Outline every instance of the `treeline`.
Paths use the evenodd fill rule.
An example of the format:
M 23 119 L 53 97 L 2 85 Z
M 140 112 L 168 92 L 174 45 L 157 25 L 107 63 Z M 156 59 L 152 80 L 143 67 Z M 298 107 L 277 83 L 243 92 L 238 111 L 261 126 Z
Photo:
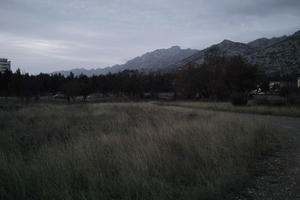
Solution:
M 122 94 L 131 97 L 143 97 L 144 93 L 149 93 L 154 94 L 162 92 L 173 92 L 172 81 L 174 78 L 175 73 L 153 73 L 147 74 L 141 73 L 135 70 L 126 70 L 120 73 L 103 75 L 88 77 L 85 75 L 74 76 L 72 72 L 67 78 L 60 74 L 55 74 L 51 75 L 47 74 L 32 75 L 26 74 L 21 74 L 19 69 L 14 74 L 10 71 L 0 74 L 0 96 L 14 96 L 23 98 L 40 97 L 38 96 L 51 95 L 61 93 L 67 96 L 69 100 L 74 100 L 78 96 L 82 96 L 85 98 L 90 94 L 94 93 L 111 94 L 117 95 Z
M 246 97 L 250 90 L 256 89 L 258 85 L 263 86 L 266 79 L 263 72 L 259 71 L 258 67 L 247 63 L 245 59 L 239 56 L 231 57 L 225 57 L 211 52 L 206 54 L 205 59 L 203 64 L 189 63 L 177 71 L 165 73 L 144 73 L 134 70 L 126 70 L 120 73 L 103 75 L 88 77 L 84 75 L 76 76 L 71 72 L 67 78 L 60 74 L 42 74 L 36 75 L 22 74 L 19 69 L 14 73 L 10 71 L 0 74 L 0 96 L 15 96 L 25 98 L 38 97 L 45 95 L 53 95 L 59 93 L 66 95 L 69 101 L 76 99 L 76 96 L 83 96 L 85 100 L 89 94 L 96 93 L 120 95 L 120 94 L 132 97 L 144 98 L 145 93 L 149 93 L 153 96 L 162 92 L 173 92 L 176 97 L 185 98 L 210 98 L 218 100 L 223 100 L 228 99 L 234 94 L 238 94 Z

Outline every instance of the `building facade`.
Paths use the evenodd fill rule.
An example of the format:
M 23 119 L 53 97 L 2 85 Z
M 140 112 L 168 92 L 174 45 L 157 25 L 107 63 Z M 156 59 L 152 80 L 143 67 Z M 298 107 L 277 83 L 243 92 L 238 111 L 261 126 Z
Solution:
M 4 58 L 0 58 L 0 73 L 2 73 L 6 71 L 7 70 L 9 70 L 10 72 L 11 68 L 11 61 L 7 60 L 9 59 Z

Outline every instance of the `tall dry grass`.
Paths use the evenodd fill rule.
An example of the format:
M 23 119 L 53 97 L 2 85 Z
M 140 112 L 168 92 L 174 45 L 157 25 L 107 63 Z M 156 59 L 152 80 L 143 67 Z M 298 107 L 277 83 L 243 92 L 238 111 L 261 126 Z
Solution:
M 233 115 L 230 117 L 215 113 L 187 112 L 179 112 L 161 109 L 153 105 L 145 104 L 91 104 L 66 106 L 60 105 L 39 105 L 12 111 L 0 111 L 0 199 L 129 199 L 213 199 L 220 198 L 227 192 L 240 187 L 248 177 L 248 167 L 255 159 L 272 147 L 273 141 L 273 136 L 267 128 L 255 121 L 243 121 Z
M 156 104 L 168 105 L 171 106 L 180 106 L 192 108 L 207 109 L 205 110 L 220 111 L 230 112 L 245 113 L 257 114 L 268 115 L 285 116 L 296 117 L 300 117 L 300 106 L 298 105 L 294 105 L 276 106 L 256 105 L 252 102 L 250 100 L 250 103 L 246 106 L 235 106 L 228 102 L 203 102 L 195 101 L 191 102 L 179 101 L 177 102 L 156 102 Z

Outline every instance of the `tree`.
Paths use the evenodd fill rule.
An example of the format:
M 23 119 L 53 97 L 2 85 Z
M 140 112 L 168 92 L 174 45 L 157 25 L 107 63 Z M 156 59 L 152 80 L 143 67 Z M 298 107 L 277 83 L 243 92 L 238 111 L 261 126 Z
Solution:
M 215 48 L 205 53 L 204 59 L 204 63 L 199 65 L 199 64 L 192 62 L 186 64 L 178 73 L 173 83 L 173 85 L 176 91 L 181 93 L 188 98 L 193 98 L 196 96 L 208 98 L 212 98 L 216 100 L 225 100 L 230 98 L 233 93 L 241 93 L 247 97 L 250 90 L 256 89 L 258 84 L 260 84 L 263 73 L 259 71 L 257 66 L 249 64 L 245 59 L 240 56 L 226 57 L 220 54 L 219 50 Z
M 76 98 L 80 93 L 80 84 L 75 80 L 72 80 L 68 81 L 61 86 L 61 90 L 63 93 L 63 94 L 67 96 L 68 103 L 70 103 L 72 98 L 73 103 L 74 102 L 76 102 Z
M 79 95 L 83 96 L 83 100 L 86 101 L 87 97 L 92 91 L 92 86 L 91 82 L 87 76 L 82 74 L 78 77 L 78 80 L 79 84 L 77 86 L 79 91 Z
M 248 94 L 250 90 L 256 89 L 258 84 L 260 83 L 260 79 L 262 74 L 258 69 L 259 68 L 255 65 L 248 64 L 244 58 L 240 56 L 237 56 L 229 58 L 226 67 L 227 77 L 227 81 L 231 91 L 235 92 L 246 93 Z
M 11 83 L 12 75 L 13 75 L 11 71 L 7 70 L 3 73 L 0 73 L 0 96 L 8 96 L 10 94 L 9 87 L 10 81 Z

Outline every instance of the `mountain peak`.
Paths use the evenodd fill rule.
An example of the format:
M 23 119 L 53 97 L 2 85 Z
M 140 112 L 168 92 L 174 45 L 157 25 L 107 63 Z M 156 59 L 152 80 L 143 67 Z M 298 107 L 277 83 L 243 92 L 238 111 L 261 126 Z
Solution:
M 220 43 L 223 44 L 230 44 L 234 43 L 234 42 L 227 39 L 225 39 Z
M 148 52 L 140 56 L 134 58 L 126 62 L 125 64 L 117 65 L 110 67 L 102 68 L 98 68 L 94 70 L 76 69 L 71 70 L 76 76 L 82 73 L 89 76 L 102 74 L 113 73 L 117 73 L 126 69 L 131 70 L 155 71 L 165 68 L 178 62 L 181 60 L 193 55 L 198 52 L 198 50 L 190 49 L 183 49 L 179 46 L 173 46 L 166 49 L 158 49 L 151 52 Z M 59 71 L 53 73 L 59 73 L 67 75 L 71 72 L 69 71 Z
M 173 46 L 169 49 L 173 49 L 180 50 L 182 48 L 179 46 Z

